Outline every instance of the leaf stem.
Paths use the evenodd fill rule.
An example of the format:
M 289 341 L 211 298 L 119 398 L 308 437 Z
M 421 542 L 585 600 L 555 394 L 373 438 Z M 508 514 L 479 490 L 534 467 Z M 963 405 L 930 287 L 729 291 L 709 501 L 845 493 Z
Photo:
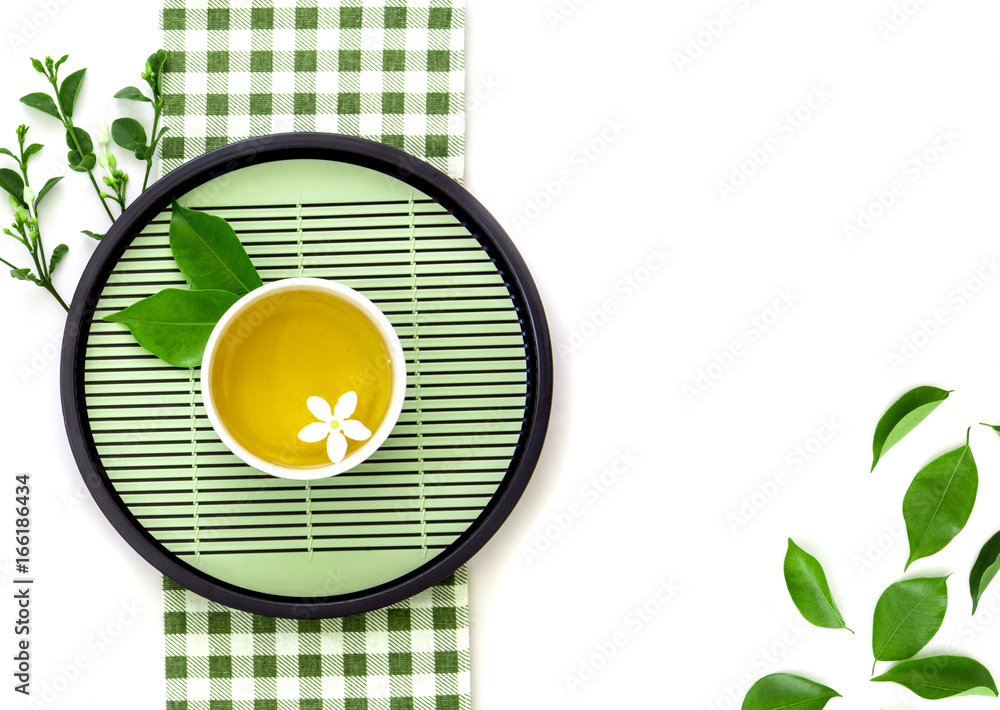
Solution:
M 69 307 L 63 299 L 55 288 L 50 279 L 46 279 L 46 280 L 43 286 L 46 290 L 50 292 L 51 294 L 64 309 L 68 314 L 69 310 Z
M 151 154 L 147 161 L 147 165 L 142 186 L 142 193 L 146 190 L 150 173 L 152 168 L 153 156 L 158 140 L 156 136 L 161 115 L 162 103 L 159 99 L 154 96 L 154 118 L 150 135 L 151 143 L 150 149 Z

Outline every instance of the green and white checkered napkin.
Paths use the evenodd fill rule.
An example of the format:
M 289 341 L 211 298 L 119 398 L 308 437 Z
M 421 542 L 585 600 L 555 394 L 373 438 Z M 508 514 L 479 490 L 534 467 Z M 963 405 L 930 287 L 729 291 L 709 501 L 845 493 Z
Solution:
M 464 167 L 464 0 L 348 0 L 320 6 L 306 1 L 166 0 L 162 15 L 163 45 L 168 54 L 164 76 L 164 123 L 171 128 L 161 145 L 161 175 L 207 151 L 247 137 L 293 131 L 323 131 L 357 135 L 391 144 L 425 160 L 460 180 Z M 470 659 L 467 579 L 465 567 L 445 582 L 393 607 L 353 617 L 315 621 L 275 619 L 228 609 L 163 579 L 167 710 L 467 710 L 470 706 Z

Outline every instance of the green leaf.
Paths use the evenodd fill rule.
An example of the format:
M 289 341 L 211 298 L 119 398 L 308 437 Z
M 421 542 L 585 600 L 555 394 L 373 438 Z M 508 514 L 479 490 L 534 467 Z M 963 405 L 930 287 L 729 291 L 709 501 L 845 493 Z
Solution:
M 928 644 L 941 627 L 948 606 L 947 577 L 907 579 L 890 585 L 881 596 L 875 608 L 873 625 L 872 648 L 875 661 L 897 661 L 909 659 Z
M 212 290 L 195 291 L 178 289 L 166 289 L 154 295 L 139 301 L 119 312 L 104 317 L 105 321 L 123 324 L 128 328 L 141 346 L 169 364 L 180 367 L 195 367 L 200 365 L 208 339 L 213 329 L 222 316 L 239 298 L 228 291 Z
M 44 74 L 45 70 L 43 63 L 37 59 L 32 57 L 30 60 L 33 67 L 37 72 Z
M 58 70 L 61 65 L 67 60 L 69 55 L 67 54 L 65 55 L 64 55 L 58 60 L 54 63 L 54 70 Z
M 978 472 L 971 449 L 967 444 L 933 460 L 917 473 L 904 497 L 903 510 L 910 550 L 906 568 L 916 560 L 932 555 L 944 548 L 964 527 L 972 513 L 978 489 Z
M 830 591 L 825 573 L 821 565 L 815 558 L 795 544 L 793 540 L 789 539 L 784 564 L 784 576 L 789 593 L 795 606 L 808 622 L 821 628 L 838 629 L 847 628 L 844 620 L 837 607 Z
M 998 693 L 996 685 L 989 671 L 981 664 L 969 658 L 956 656 L 936 656 L 905 661 L 896 665 L 883 674 L 872 679 L 873 682 L 894 682 L 905 687 L 922 698 L 933 700 L 949 698 L 959 695 L 981 695 L 997 697 Z
M 70 168 L 77 172 L 86 172 L 93 169 L 96 164 L 96 155 L 92 152 L 81 157 L 77 151 L 71 149 L 67 156 Z
M 1000 425 L 992 425 L 984 423 L 980 423 L 981 425 L 989 428 L 999 435 L 1000 435 Z
M 777 673 L 760 678 L 747 692 L 742 705 L 742 710 L 777 710 L 794 707 L 798 710 L 822 710 L 830 700 L 842 696 L 830 688 L 802 677 L 784 673 Z
M 49 179 L 36 195 L 35 203 L 36 207 L 40 204 L 42 200 L 57 183 L 63 179 L 63 176 L 58 176 Z
M 23 204 L 23 191 L 24 185 L 21 176 L 13 170 L 6 168 L 0 168 L 0 188 L 17 198 Z
M 0 153 L 11 157 L 20 164 L 20 159 L 16 156 L 7 148 L 0 147 Z
M 22 268 L 20 269 L 11 269 L 10 274 L 14 279 L 29 281 L 37 281 L 29 268 Z
M 973 604 L 972 614 L 976 613 L 982 595 L 1000 570 L 1000 531 L 983 546 L 970 574 L 970 590 Z
M 262 285 L 262 281 L 235 232 L 224 219 L 203 212 L 183 208 L 174 200 L 169 231 L 169 239 L 171 250 L 178 267 L 195 289 L 219 289 L 242 295 Z
M 166 58 L 166 54 L 163 49 L 159 49 L 146 59 L 154 73 L 158 73 L 161 70 Z
M 35 108 L 56 118 L 62 120 L 55 102 L 52 97 L 43 92 L 35 92 L 21 97 L 20 102 L 28 106 Z
M 59 102 L 66 117 L 72 117 L 73 113 L 82 85 L 87 70 L 84 68 L 72 73 L 64 79 L 59 90 Z
M 104 234 L 98 234 L 90 230 L 81 230 L 81 232 L 87 236 L 91 237 L 92 239 L 99 240 L 103 239 Z
M 946 399 L 951 392 L 930 386 L 922 386 L 909 391 L 897 400 L 884 414 L 877 425 L 873 441 L 873 453 L 872 472 L 882 456 L 920 423 Z
M 34 143 L 24 149 L 24 159 L 26 160 L 32 155 L 42 150 L 44 146 L 42 144 Z
M 66 139 L 67 145 L 70 149 L 77 150 L 77 141 L 79 144 L 79 149 L 85 155 L 93 153 L 93 142 L 89 133 L 85 130 L 74 126 L 72 134 L 68 129 L 66 133 Z M 73 138 L 74 134 L 76 138 L 76 143 Z
M 51 255 L 49 267 L 49 274 L 54 273 L 57 267 L 67 253 L 69 249 L 66 244 L 59 244 L 53 251 Z
M 151 102 L 151 99 L 145 96 L 137 87 L 131 86 L 127 86 L 116 93 L 113 97 L 119 99 L 144 102 Z
M 111 130 L 111 136 L 115 143 L 124 149 L 134 153 L 141 151 L 144 152 L 146 148 L 146 133 L 143 127 L 137 120 L 130 118 L 118 118 L 113 122 Z

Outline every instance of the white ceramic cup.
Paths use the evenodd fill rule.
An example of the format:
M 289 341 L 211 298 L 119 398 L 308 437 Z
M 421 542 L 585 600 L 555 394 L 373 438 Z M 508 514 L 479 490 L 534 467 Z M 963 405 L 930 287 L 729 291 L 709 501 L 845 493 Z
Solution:
M 370 457 L 384 442 L 391 432 L 401 412 L 406 390 L 406 367 L 404 353 L 399 339 L 387 317 L 364 295 L 338 282 L 323 279 L 298 277 L 276 281 L 255 289 L 238 300 L 223 316 L 214 328 L 207 343 L 201 368 L 201 390 L 206 413 L 215 431 L 227 448 L 247 464 L 263 472 L 279 477 L 298 480 L 313 480 L 333 476 L 352 469 Z M 221 421 L 216 408 L 212 390 L 211 372 L 221 335 L 231 321 L 266 297 L 285 291 L 297 291 L 308 290 L 331 294 L 351 304 L 367 316 L 382 338 L 388 349 L 392 383 L 389 404 L 384 418 L 379 426 L 359 449 L 349 454 L 339 463 L 309 467 L 292 467 L 265 461 L 247 450 L 236 441 Z

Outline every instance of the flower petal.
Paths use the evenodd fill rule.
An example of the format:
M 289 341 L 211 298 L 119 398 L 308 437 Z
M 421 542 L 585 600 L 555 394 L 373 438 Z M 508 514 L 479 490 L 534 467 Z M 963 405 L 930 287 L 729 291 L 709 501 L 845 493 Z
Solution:
M 310 396 L 307 400 L 307 406 L 311 413 L 323 422 L 329 423 L 333 418 L 330 405 L 326 400 L 318 396 Z
M 347 441 L 343 434 L 338 431 L 331 433 L 327 440 L 327 452 L 332 463 L 338 463 L 342 461 L 346 453 L 347 447 Z
M 357 392 L 350 391 L 340 397 L 334 409 L 334 415 L 337 419 L 342 420 L 348 418 L 355 412 L 358 400 Z
M 298 438 L 304 442 L 313 443 L 319 442 L 326 438 L 330 433 L 330 427 L 326 423 L 317 421 L 309 424 L 298 432 Z
M 370 438 L 372 434 L 359 420 L 343 420 L 341 423 L 343 434 L 351 439 L 358 441 L 364 441 Z

